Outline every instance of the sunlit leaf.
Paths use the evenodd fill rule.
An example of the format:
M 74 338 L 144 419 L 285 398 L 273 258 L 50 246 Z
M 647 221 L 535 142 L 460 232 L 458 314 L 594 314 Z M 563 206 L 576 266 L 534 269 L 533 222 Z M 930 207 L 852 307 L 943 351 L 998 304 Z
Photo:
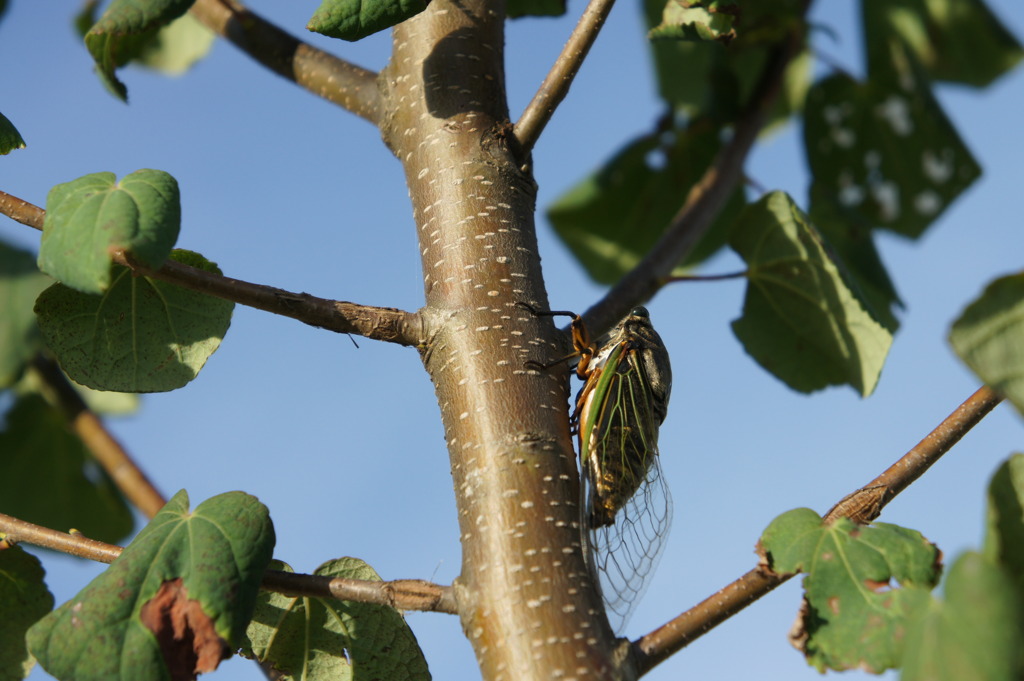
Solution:
M 331 37 L 352 41 L 356 41 L 374 33 L 391 27 L 425 10 L 429 0 L 323 0 L 308 24 L 306 29 Z
M 899 665 L 908 615 L 939 579 L 939 550 L 916 531 L 881 523 L 863 527 L 844 518 L 825 526 L 810 509 L 796 509 L 776 518 L 761 537 L 761 548 L 771 567 L 781 573 L 804 572 L 805 599 L 793 637 L 812 665 L 821 670 L 862 669 L 876 674 Z
M 44 570 L 36 557 L 16 546 L 0 550 L 0 613 L 4 613 L 0 620 L 0 676 L 4 681 L 25 678 L 36 662 L 29 654 L 25 639 L 28 628 L 53 609 L 54 601 L 44 582 Z
M 57 283 L 42 293 L 36 303 L 39 326 L 46 344 L 56 356 L 61 366 L 74 381 L 95 389 L 128 392 L 161 392 L 179 388 L 195 378 L 209 357 L 216 351 L 230 324 L 233 303 L 154 279 L 134 275 L 126 268 L 116 267 L 114 282 L 104 295 L 89 295 Z M 211 272 L 220 273 L 216 265 L 189 251 L 175 250 L 171 257 L 175 261 Z
M 862 6 L 865 45 L 869 77 L 891 70 L 889 43 L 895 40 L 903 42 L 923 65 L 933 79 L 984 87 L 1019 63 L 1024 54 L 1021 44 L 988 8 L 982 0 L 863 0 Z
M 732 323 L 734 332 L 748 353 L 765 368 L 796 391 L 809 392 L 832 385 L 849 384 L 865 397 L 874 390 L 892 341 L 892 335 L 872 317 L 855 289 L 851 289 L 818 232 L 786 194 L 775 191 L 747 207 L 731 233 L 730 245 L 748 264 L 748 284 L 742 315 Z
M 69 287 L 88 293 L 102 293 L 110 283 L 112 270 L 111 250 L 119 248 L 127 250 L 141 262 L 152 267 L 159 267 L 171 251 L 180 230 L 180 198 L 176 180 L 166 172 L 155 170 L 139 170 L 117 181 L 113 173 L 94 173 L 54 187 L 48 193 L 45 221 L 38 262 L 39 268 Z
M 28 646 L 45 670 L 57 678 L 81 680 L 136 681 L 143 679 L 169 679 L 172 665 L 180 678 L 213 670 L 241 642 L 255 605 L 257 591 L 274 546 L 274 531 L 267 509 L 254 497 L 234 491 L 208 499 L 191 512 L 186 492 L 176 494 L 110 566 L 76 596 L 29 629 Z
M 65 531 L 75 528 L 90 538 L 108 542 L 117 542 L 129 535 L 133 528 L 134 520 L 123 496 L 109 476 L 92 457 L 80 439 L 69 431 L 65 417 L 37 394 L 27 394 L 20 397 L 5 417 L 6 424 L 0 434 L 0 465 L 4 478 L 18 483 L 6 485 L 0 497 L 0 512 L 43 526 Z
M 140 65 L 171 75 L 177 75 L 183 73 L 208 54 L 216 38 L 216 34 L 203 24 L 191 14 L 186 13 L 160 29 L 152 39 L 143 46 L 138 57 L 134 61 Z
M 860 83 L 845 75 L 834 75 L 816 83 L 808 93 L 805 115 L 804 143 L 813 179 L 813 193 L 838 203 L 844 210 L 858 213 L 865 222 L 914 238 L 919 237 L 980 174 L 980 168 L 930 92 L 930 84 L 911 56 L 899 45 L 892 45 L 893 60 L 900 68 L 888 78 L 878 76 Z
M 954 324 L 950 333 L 950 341 L 957 353 L 986 384 L 1004 395 L 1024 414 L 1024 273 L 998 278 L 989 285 L 980 297 L 969 305 Z
M 727 43 L 737 36 L 735 28 L 739 8 L 737 4 L 728 0 L 711 0 L 707 2 L 681 2 L 677 0 L 668 0 L 664 5 L 661 23 L 650 30 L 648 36 L 652 39 L 668 39 L 698 41 L 720 41 Z
M 250 646 L 243 653 L 264 662 L 269 662 L 288 679 L 302 679 L 306 681 L 343 681 L 364 678 L 398 681 L 424 681 L 430 678 L 425 660 L 413 634 L 398 611 L 381 605 L 307 597 L 293 597 L 271 592 L 261 592 L 253 619 L 247 630 Z M 381 581 L 376 572 L 363 561 L 353 558 L 341 558 L 323 563 L 314 573 L 319 576 Z M 277 562 L 270 567 L 291 572 L 290 566 Z

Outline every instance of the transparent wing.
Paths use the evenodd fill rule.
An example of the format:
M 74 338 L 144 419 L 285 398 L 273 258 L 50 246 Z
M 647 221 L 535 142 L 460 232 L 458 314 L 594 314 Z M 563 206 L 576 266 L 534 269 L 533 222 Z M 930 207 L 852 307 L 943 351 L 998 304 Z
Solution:
M 671 496 L 662 473 L 658 455 L 654 452 L 652 462 L 643 481 L 635 494 L 629 498 L 615 516 L 613 524 L 591 528 L 589 540 L 589 556 L 594 569 L 597 574 L 610 623 L 617 634 L 621 634 L 653 576 L 670 528 L 672 516 Z
M 657 446 L 659 420 L 653 408 L 654 397 L 638 354 L 630 350 L 628 343 L 621 343 L 599 356 L 579 402 L 579 428 L 583 458 L 586 518 L 585 526 L 589 528 L 588 557 L 599 581 L 611 624 L 617 633 L 621 633 L 653 574 L 670 527 L 672 510 L 670 494 L 662 474 Z

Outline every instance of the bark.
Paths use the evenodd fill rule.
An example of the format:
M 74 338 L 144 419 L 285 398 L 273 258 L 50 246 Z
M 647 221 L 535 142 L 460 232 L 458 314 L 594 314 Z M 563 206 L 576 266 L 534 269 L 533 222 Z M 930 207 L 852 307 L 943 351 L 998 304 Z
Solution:
M 435 386 L 445 430 L 457 500 L 463 553 L 462 571 L 454 586 L 463 627 L 473 646 L 485 680 L 608 679 L 632 676 L 616 661 L 625 651 L 609 630 L 599 593 L 585 565 L 580 536 L 579 482 L 568 422 L 568 372 L 529 369 L 525 360 L 548 361 L 564 353 L 564 341 L 549 318 L 538 318 L 516 305 L 519 301 L 547 309 L 534 223 L 535 187 L 527 161 L 511 134 L 503 79 L 503 8 L 495 2 L 434 0 L 425 12 L 395 28 L 393 60 L 380 76 L 384 102 L 383 137 L 405 168 L 421 250 L 426 294 L 424 364 Z

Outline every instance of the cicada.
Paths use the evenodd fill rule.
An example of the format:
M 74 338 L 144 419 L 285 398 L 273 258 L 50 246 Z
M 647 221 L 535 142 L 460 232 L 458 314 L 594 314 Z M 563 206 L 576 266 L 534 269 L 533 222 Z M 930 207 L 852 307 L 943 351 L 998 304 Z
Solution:
M 598 578 L 609 618 L 615 632 L 621 633 L 653 574 L 671 523 L 671 497 L 661 470 L 658 443 L 659 428 L 666 416 L 671 387 L 671 370 L 668 352 L 652 325 L 646 307 L 635 307 L 617 326 L 596 342 L 592 341 L 581 317 L 569 312 L 552 312 L 571 316 L 574 349 L 579 358 L 575 372 L 585 382 L 578 393 L 572 423 L 578 438 L 583 487 L 582 516 L 588 560 Z

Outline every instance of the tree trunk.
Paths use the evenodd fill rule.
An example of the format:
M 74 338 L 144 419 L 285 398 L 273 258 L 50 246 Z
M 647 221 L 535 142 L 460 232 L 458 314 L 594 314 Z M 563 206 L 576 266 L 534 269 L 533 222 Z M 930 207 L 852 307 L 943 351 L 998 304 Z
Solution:
M 600 595 L 585 565 L 580 532 L 579 481 L 567 417 L 568 371 L 529 369 L 525 360 L 546 362 L 564 355 L 564 341 L 551 322 L 516 306 L 519 301 L 547 308 L 534 225 L 536 185 L 511 133 L 504 87 L 502 2 L 434 0 L 425 12 L 395 28 L 393 60 L 381 75 L 387 113 L 382 136 L 404 165 L 421 249 L 426 297 L 424 363 L 435 386 L 446 434 L 457 501 L 463 553 L 462 572 L 455 585 L 464 629 L 474 648 L 485 680 L 613 679 L 632 676 L 615 660 L 625 657 L 604 616 Z

